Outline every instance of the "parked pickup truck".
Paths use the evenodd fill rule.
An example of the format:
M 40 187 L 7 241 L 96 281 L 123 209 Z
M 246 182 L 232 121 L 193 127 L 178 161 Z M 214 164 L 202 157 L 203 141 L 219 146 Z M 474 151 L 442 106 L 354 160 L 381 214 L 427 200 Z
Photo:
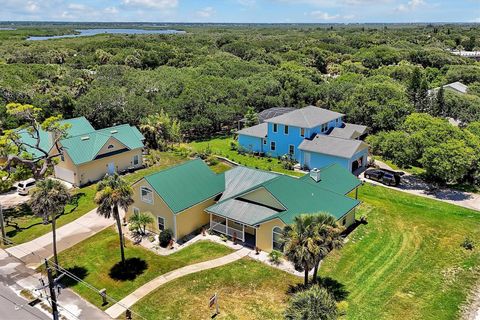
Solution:
M 389 170 L 383 169 L 369 169 L 365 171 L 364 176 L 367 179 L 369 179 L 380 182 L 386 185 L 391 186 L 396 186 L 400 183 L 403 172 L 397 172 Z

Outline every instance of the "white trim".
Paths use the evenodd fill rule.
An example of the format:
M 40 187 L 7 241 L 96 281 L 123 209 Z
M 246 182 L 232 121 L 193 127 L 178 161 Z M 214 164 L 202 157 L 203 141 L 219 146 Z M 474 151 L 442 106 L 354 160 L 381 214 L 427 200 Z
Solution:
M 274 133 L 278 133 L 278 124 L 274 123 L 272 123 L 272 130 Z
M 306 133 L 306 129 L 301 127 L 300 126 L 299 134 L 301 138 L 305 138 Z M 304 132 L 303 136 L 302 134 L 302 129 Z
M 284 135 L 288 136 L 290 131 L 290 129 L 289 125 L 284 125 L 284 129 L 283 132 L 284 130 Z M 286 131 L 288 132 L 285 132 Z
M 136 155 L 134 155 L 132 161 L 133 165 L 136 166 L 140 164 L 140 158 L 138 154 Z M 135 158 L 137 158 L 137 163 L 135 163 Z
M 154 204 L 154 197 L 153 193 L 154 191 L 150 188 L 145 186 L 141 186 L 140 189 L 140 197 L 143 202 L 150 204 Z M 151 194 L 151 201 L 145 200 L 145 199 L 142 194 L 143 190 L 148 190 Z
M 295 146 L 293 144 L 289 144 L 289 150 L 288 150 L 290 155 L 295 156 Z M 291 154 L 290 151 L 290 147 L 293 147 L 293 151 Z
M 173 217 L 174 231 L 174 237 L 175 241 L 178 240 L 177 237 L 176 219 L 176 215 L 174 213 Z
M 157 216 L 157 227 L 159 230 L 159 232 L 161 232 L 165 230 L 166 230 L 165 218 L 161 216 Z M 161 229 L 160 228 L 160 218 L 163 222 L 163 230 Z
M 137 211 L 139 215 L 140 213 L 140 209 L 136 207 L 132 207 L 132 211 L 134 215 L 137 214 Z
M 276 142 L 274 141 L 270 141 L 270 151 L 276 151 Z M 274 146 L 273 150 L 272 148 L 272 143 Z

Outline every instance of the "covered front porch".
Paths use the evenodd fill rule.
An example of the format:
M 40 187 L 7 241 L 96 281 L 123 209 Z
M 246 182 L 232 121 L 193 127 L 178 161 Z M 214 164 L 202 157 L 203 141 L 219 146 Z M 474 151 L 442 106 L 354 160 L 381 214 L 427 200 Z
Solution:
M 213 214 L 210 214 L 210 230 L 212 230 L 219 233 L 241 242 L 246 246 L 253 248 L 256 246 L 256 229 L 253 227 L 236 221 L 228 218 Z

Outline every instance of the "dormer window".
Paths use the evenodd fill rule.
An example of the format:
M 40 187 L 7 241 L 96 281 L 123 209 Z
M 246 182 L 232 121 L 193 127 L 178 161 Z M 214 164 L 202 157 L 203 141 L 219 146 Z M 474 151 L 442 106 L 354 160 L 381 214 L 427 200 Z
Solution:
M 288 135 L 289 131 L 289 126 L 287 125 L 284 126 L 284 131 L 285 135 Z
M 273 131 L 274 133 L 278 132 L 278 125 L 274 123 L 273 126 Z
M 322 124 L 321 129 L 321 131 L 322 133 L 327 131 L 328 129 L 328 123 L 324 123 L 326 124 Z
M 111 149 L 113 149 L 115 146 L 111 144 L 106 148 Z

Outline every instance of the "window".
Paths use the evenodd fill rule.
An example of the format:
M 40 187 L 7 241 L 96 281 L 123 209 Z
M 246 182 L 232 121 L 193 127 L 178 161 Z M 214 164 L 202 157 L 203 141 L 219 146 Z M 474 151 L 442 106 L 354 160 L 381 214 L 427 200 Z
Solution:
M 324 123 L 326 124 L 322 124 L 321 128 L 321 132 L 324 132 L 328 130 L 328 123 Z
M 287 136 L 289 133 L 289 126 L 285 125 L 284 128 L 284 132 Z
M 139 156 L 137 155 L 136 154 L 133 158 L 133 163 L 134 165 L 138 165 L 139 163 Z
M 300 128 L 300 135 L 301 137 L 305 137 L 305 129 L 304 128 Z
M 295 153 L 295 149 L 294 145 L 289 145 L 289 153 L 290 155 L 294 155 Z
M 106 148 L 111 149 L 113 149 L 115 146 L 111 144 Z
M 278 130 L 278 125 L 274 123 L 273 126 L 273 132 L 275 132 L 275 134 Z
M 263 144 L 266 145 L 267 144 L 267 140 L 265 139 L 261 139 L 263 140 Z
M 270 144 L 270 147 L 271 151 L 275 151 L 276 149 L 276 144 L 273 140 Z
M 282 233 L 282 229 L 279 227 L 274 227 L 272 233 L 272 247 L 274 250 L 283 251 Z
M 140 209 L 139 209 L 135 207 L 133 209 L 133 214 L 136 215 L 140 214 Z
M 345 226 L 346 224 L 346 218 L 343 218 L 342 222 L 342 226 Z
M 147 203 L 153 204 L 153 191 L 146 187 L 141 187 L 141 200 Z
M 164 231 L 165 229 L 165 219 L 162 217 L 158 216 L 157 218 L 158 222 L 158 227 L 159 231 Z

